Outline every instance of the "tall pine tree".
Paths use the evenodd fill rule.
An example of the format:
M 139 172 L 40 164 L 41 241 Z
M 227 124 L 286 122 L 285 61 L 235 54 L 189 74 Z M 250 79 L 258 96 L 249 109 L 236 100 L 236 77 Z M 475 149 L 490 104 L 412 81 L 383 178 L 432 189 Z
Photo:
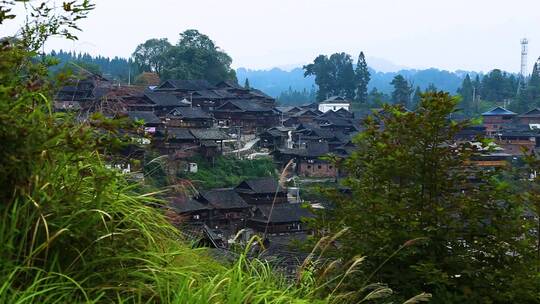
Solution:
M 458 89 L 458 93 L 460 94 L 461 98 L 461 107 L 463 111 L 466 115 L 468 115 L 472 114 L 473 110 L 473 93 L 474 95 L 473 88 L 473 84 L 470 78 L 469 74 L 467 74 L 464 80 L 463 80 L 461 88 Z
M 363 52 L 361 52 L 358 59 L 355 71 L 356 81 L 356 99 L 359 103 L 364 104 L 367 102 L 368 94 L 368 84 L 371 78 L 370 72 L 369 72 L 365 57 Z
M 391 83 L 393 85 L 394 89 L 392 93 L 392 102 L 395 104 L 400 104 L 406 107 L 410 104 L 410 97 L 412 90 L 408 82 L 403 76 L 398 74 L 399 75 L 395 76 Z

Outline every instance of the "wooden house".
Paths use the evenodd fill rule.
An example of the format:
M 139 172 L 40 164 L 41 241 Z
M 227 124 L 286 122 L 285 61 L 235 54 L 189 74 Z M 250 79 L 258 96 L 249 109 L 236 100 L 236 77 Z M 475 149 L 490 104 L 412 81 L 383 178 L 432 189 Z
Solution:
M 213 118 L 210 114 L 199 107 L 177 107 L 170 112 L 166 115 L 165 120 L 166 124 L 170 127 L 185 128 L 209 128 L 213 127 Z
M 296 165 L 296 175 L 304 177 L 331 178 L 336 178 L 338 174 L 338 170 L 333 163 L 321 159 L 321 157 L 329 153 L 329 148 L 328 143 L 309 143 L 306 148 L 286 148 L 278 149 L 272 152 L 275 161 L 283 167 L 292 159 Z
M 307 224 L 305 224 L 303 220 L 314 216 L 311 212 L 300 204 L 281 204 L 273 207 L 268 205 L 260 205 L 256 207 L 253 217 L 248 220 L 248 226 L 258 232 L 266 232 L 271 234 L 294 233 L 305 231 L 308 229 Z
M 499 130 L 512 123 L 513 118 L 516 117 L 517 114 L 506 109 L 501 107 L 496 107 L 489 111 L 485 112 L 481 114 L 483 118 L 483 126 L 485 127 L 488 134 L 491 134 Z
M 201 204 L 208 206 L 211 210 L 208 220 L 208 225 L 211 227 L 216 227 L 228 228 L 233 231 L 237 231 L 240 229 L 245 228 L 245 222 L 251 213 L 251 207 L 231 188 L 224 188 L 222 189 L 214 189 L 206 191 L 201 191 L 197 199 Z
M 274 202 L 277 204 L 287 203 L 287 192 L 278 182 L 274 177 L 267 177 L 265 178 L 261 178 L 242 181 L 239 185 L 235 187 L 235 191 L 250 205 L 256 205 L 271 204 Z
M 224 104 L 213 111 L 213 114 L 219 125 L 226 127 L 240 127 L 244 133 L 248 134 L 257 132 L 275 126 L 279 125 L 279 116 L 276 111 L 272 108 L 252 100 L 235 100 L 233 101 L 229 101 Z
M 519 124 L 528 125 L 536 125 L 540 126 L 540 108 L 535 108 L 525 113 L 518 115 L 517 118 Z

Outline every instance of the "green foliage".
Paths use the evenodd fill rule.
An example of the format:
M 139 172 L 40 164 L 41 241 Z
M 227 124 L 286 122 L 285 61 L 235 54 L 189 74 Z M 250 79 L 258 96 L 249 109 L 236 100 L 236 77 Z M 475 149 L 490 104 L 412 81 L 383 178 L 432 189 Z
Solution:
M 460 89 L 458 89 L 458 92 L 461 97 L 461 104 L 460 104 L 463 111 L 466 115 L 470 115 L 473 113 L 474 109 L 473 101 L 474 95 L 474 87 L 469 75 L 467 74 L 464 80 Z
M 375 87 L 369 92 L 368 97 L 368 103 L 370 107 L 375 108 L 382 108 L 383 104 L 388 103 L 390 100 L 390 96 L 387 95 L 382 92 L 378 91 Z
M 506 100 L 510 99 L 514 97 L 517 91 L 518 80 L 516 79 L 514 75 L 510 75 L 498 69 L 494 69 L 489 73 L 482 78 L 481 83 L 480 90 L 480 94 L 482 98 L 489 101 L 498 102 L 502 102 Z
M 109 79 L 119 81 L 125 83 L 129 81 L 130 76 L 132 81 L 135 75 L 139 73 L 136 65 L 132 61 L 125 58 L 116 57 L 112 58 L 100 56 L 92 56 L 86 53 L 77 53 L 60 50 L 61 51 L 52 51 L 47 55 L 60 61 L 58 64 L 48 68 L 53 74 L 57 74 L 61 70 L 65 72 L 66 69 L 78 71 L 74 67 L 72 63 L 79 65 L 86 68 L 90 67 L 90 71 L 104 76 Z
M 420 103 L 421 101 L 422 91 L 419 86 L 417 86 L 414 92 L 411 102 L 410 108 L 412 109 L 416 109 L 416 108 Z
M 356 99 L 359 103 L 363 104 L 367 103 L 368 93 L 368 85 L 371 78 L 366 61 L 365 57 L 363 52 L 361 52 L 358 58 L 357 65 L 356 64 L 355 74 L 357 83 L 356 87 Z
M 298 91 L 294 90 L 290 87 L 289 87 L 288 91 L 281 92 L 277 99 L 278 103 L 281 105 L 300 105 L 314 102 L 316 98 L 316 91 L 312 88 L 311 90 L 303 89 L 302 91 Z
M 218 47 L 214 43 L 208 36 L 200 33 L 196 30 L 187 30 L 180 34 L 180 40 L 176 46 L 169 48 L 165 55 L 167 60 L 162 73 L 164 78 L 173 79 L 205 79 L 212 83 L 216 83 L 225 80 L 231 80 L 236 81 L 236 76 L 235 72 L 230 66 L 232 62 L 231 57 L 224 52 Z
M 121 125 L 100 115 L 95 115 L 85 123 L 79 123 L 69 115 L 52 112 L 47 62 L 34 61 L 36 54 L 28 49 L 28 42 L 14 40 L 0 44 L 0 173 L 0 274 L 0 303 L 266 303 L 337 303 L 345 298 L 337 292 L 329 296 L 320 293 L 313 280 L 290 282 L 274 272 L 268 264 L 256 259 L 247 259 L 247 248 L 232 265 L 221 265 L 209 258 L 203 250 L 195 250 L 182 243 L 177 230 L 169 224 L 158 207 L 162 203 L 151 193 L 141 193 L 141 185 L 130 183 L 123 174 L 106 166 L 110 162 L 114 162 L 114 152 L 122 143 L 117 131 Z M 45 41 L 50 31 L 44 29 L 35 41 Z M 0 22 L 9 13 L 0 1 Z
M 401 105 L 405 107 L 409 106 L 412 89 L 409 84 L 407 80 L 401 75 L 396 75 L 390 84 L 393 85 L 394 89 L 392 93 L 392 103 Z
M 368 119 L 364 131 L 355 139 L 358 149 L 345 163 L 344 168 L 351 175 L 343 182 L 353 194 L 343 194 L 330 188 L 327 193 L 336 206 L 323 214 L 316 226 L 323 231 L 337 231 L 347 226 L 350 232 L 343 236 L 335 255 L 347 260 L 359 253 L 371 253 L 354 280 L 349 280 L 352 289 L 372 278 L 388 283 L 400 299 L 425 291 L 433 293 L 435 303 L 534 303 L 539 301 L 535 286 L 538 282 L 537 272 L 530 270 L 534 262 L 530 258 L 531 243 L 520 238 L 529 232 L 527 222 L 523 218 L 523 204 L 511 201 L 508 184 L 499 180 L 498 171 L 484 170 L 470 164 L 470 158 L 477 153 L 474 147 L 466 143 L 454 143 L 454 136 L 470 122 L 453 122 L 448 119 L 459 100 L 441 92 L 423 94 L 416 112 L 405 112 L 402 106 L 385 106 L 383 111 Z
M 198 164 L 198 173 L 189 173 L 184 176 L 188 178 L 198 187 L 205 189 L 229 187 L 233 187 L 237 185 L 245 179 L 249 179 L 261 177 L 276 176 L 276 172 L 275 167 L 271 159 L 240 160 L 233 157 L 217 157 L 213 163 L 204 160 L 200 158 L 192 160 Z
M 356 76 L 353 68 L 351 56 L 345 53 L 335 53 L 330 56 L 320 55 L 314 60 L 314 62 L 303 67 L 305 71 L 304 76 L 315 76 L 315 83 L 318 85 L 317 100 L 321 101 L 331 96 L 342 96 L 351 100 L 355 98 L 356 82 Z
M 135 64 L 137 65 L 140 71 L 145 72 L 151 72 L 161 74 L 166 64 L 166 53 L 172 46 L 166 37 L 161 39 L 150 39 L 142 44 L 138 45 L 132 56 L 133 56 Z
M 179 42 L 175 45 L 171 45 L 167 39 L 150 39 L 138 46 L 133 54 L 134 59 L 139 68 L 143 72 L 157 72 L 162 79 L 205 79 L 212 83 L 216 83 L 225 80 L 231 80 L 236 81 L 236 76 L 235 71 L 231 68 L 232 58 L 214 44 L 210 38 L 194 29 L 190 29 L 181 33 Z

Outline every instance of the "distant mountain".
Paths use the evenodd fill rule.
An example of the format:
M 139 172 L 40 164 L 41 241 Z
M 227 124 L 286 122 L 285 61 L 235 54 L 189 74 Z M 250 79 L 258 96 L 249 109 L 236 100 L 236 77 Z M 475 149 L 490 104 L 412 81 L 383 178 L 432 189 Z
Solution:
M 376 57 L 367 57 L 366 59 L 369 64 L 370 67 L 375 70 L 379 72 L 396 72 L 402 70 L 408 69 L 408 67 L 398 65 L 388 60 Z
M 390 83 L 397 74 L 403 75 L 414 87 L 419 86 L 424 90 L 432 83 L 439 89 L 453 93 L 459 88 L 466 74 L 470 74 L 472 78 L 478 73 L 474 72 L 462 71 L 450 72 L 433 68 L 421 70 L 411 69 L 402 69 L 398 71 L 389 71 L 385 72 L 370 68 L 371 76 L 371 80 L 368 86 L 369 91 L 375 87 L 380 91 L 387 93 L 391 93 L 392 87 Z M 242 68 L 237 69 L 237 78 L 242 85 L 247 77 L 251 86 L 257 88 L 274 97 L 279 96 L 281 92 L 286 91 L 290 88 L 297 91 L 308 90 L 315 86 L 314 77 L 310 76 L 305 78 L 303 69 L 299 67 L 288 71 L 277 68 L 269 70 L 253 70 Z M 399 67 L 390 63 L 385 68 L 389 69 Z M 387 62 L 383 60 L 382 63 Z

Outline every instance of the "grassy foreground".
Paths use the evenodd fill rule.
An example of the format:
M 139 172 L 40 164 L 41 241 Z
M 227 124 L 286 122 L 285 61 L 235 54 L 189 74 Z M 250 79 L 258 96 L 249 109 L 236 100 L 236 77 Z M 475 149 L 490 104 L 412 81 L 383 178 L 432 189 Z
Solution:
M 46 69 L 43 65 L 34 63 L 33 56 L 14 44 L 5 43 L 0 46 L 0 293 L 0 303 L 292 303 L 317 303 L 314 285 L 289 283 L 276 275 L 267 264 L 258 260 L 249 260 L 242 256 L 233 265 L 223 265 L 208 257 L 203 250 L 193 249 L 181 241 L 177 230 L 167 222 L 153 194 L 142 193 L 142 186 L 128 181 L 126 177 L 105 165 L 114 160 L 114 149 L 120 145 L 119 123 L 97 116 L 84 123 L 78 123 L 69 115 L 53 112 L 45 80 Z

